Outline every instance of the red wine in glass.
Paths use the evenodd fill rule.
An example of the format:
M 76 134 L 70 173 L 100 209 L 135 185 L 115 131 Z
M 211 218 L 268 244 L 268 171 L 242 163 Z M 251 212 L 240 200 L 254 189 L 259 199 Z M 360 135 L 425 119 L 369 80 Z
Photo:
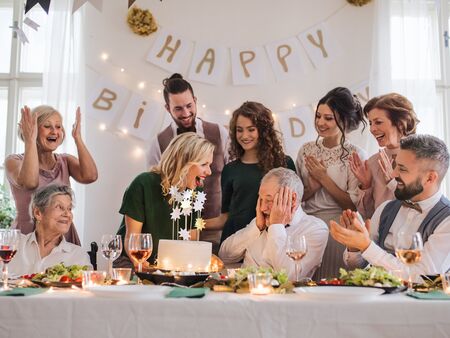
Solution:
M 11 248 L 13 247 L 5 246 L 1 246 L 0 253 L 0 261 L 7 263 L 11 262 L 10 261 L 15 255 L 17 251 L 18 250 Z

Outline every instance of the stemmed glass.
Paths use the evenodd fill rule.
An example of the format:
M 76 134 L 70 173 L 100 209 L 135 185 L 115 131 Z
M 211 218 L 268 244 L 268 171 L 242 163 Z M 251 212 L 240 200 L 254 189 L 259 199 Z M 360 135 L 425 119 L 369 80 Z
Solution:
M 298 282 L 300 281 L 300 268 L 299 264 L 301 259 L 306 255 L 307 251 L 307 244 L 306 239 L 304 235 L 297 234 L 287 235 L 286 244 L 286 252 L 287 256 L 291 258 L 295 263 L 295 281 Z
M 407 266 L 408 278 L 408 288 L 407 292 L 410 293 L 413 291 L 412 285 L 411 266 L 412 265 L 420 261 L 423 248 L 423 242 L 421 234 L 417 232 L 412 234 L 409 232 L 403 231 L 399 231 L 395 238 L 395 252 L 397 257 Z
M 108 274 L 111 279 L 112 277 L 113 261 L 118 258 L 122 251 L 122 237 L 119 235 L 103 235 L 101 239 L 101 248 L 103 257 L 108 260 Z
M 142 272 L 142 263 L 146 261 L 151 255 L 153 246 L 151 234 L 147 233 L 132 233 L 129 238 L 128 247 L 128 252 L 132 259 L 138 262 L 138 272 Z
M 9 290 L 8 283 L 8 264 L 15 255 L 16 253 L 20 238 L 20 231 L 17 229 L 0 229 L 0 259 L 3 263 L 3 290 Z

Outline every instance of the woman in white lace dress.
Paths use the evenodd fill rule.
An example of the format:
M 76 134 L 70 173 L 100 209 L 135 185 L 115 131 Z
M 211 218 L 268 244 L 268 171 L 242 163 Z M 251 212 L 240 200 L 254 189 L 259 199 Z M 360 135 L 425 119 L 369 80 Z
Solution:
M 317 217 L 329 224 L 330 219 L 338 221 L 343 210 L 348 209 L 356 210 L 355 205 L 358 199 L 358 181 L 350 169 L 349 158 L 353 152 L 357 152 L 360 157 L 366 158 L 365 152 L 349 142 L 346 138 L 346 134 L 357 129 L 361 124 L 366 125 L 361 105 L 357 98 L 347 88 L 337 87 L 326 94 L 318 103 L 315 115 L 315 127 L 318 133 L 317 141 L 304 144 L 299 151 L 296 163 L 298 172 L 304 184 L 305 188 L 303 199 L 303 208 L 306 213 Z M 315 279 L 338 277 L 340 267 L 344 267 L 342 255 L 345 247 L 338 243 L 330 235 L 321 266 L 316 270 Z

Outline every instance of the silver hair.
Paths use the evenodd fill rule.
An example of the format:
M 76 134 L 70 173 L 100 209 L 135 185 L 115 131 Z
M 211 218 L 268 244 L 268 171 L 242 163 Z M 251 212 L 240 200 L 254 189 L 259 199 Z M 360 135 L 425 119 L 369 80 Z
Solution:
M 50 205 L 54 197 L 58 195 L 66 195 L 70 197 L 72 201 L 72 204 L 74 204 L 74 195 L 73 191 L 69 186 L 65 185 L 60 185 L 52 184 L 39 189 L 33 194 L 29 207 L 29 212 L 34 222 L 36 221 L 34 217 L 33 211 L 36 207 L 42 212 Z
M 58 115 L 61 120 L 61 124 L 63 120 L 63 118 L 60 112 L 55 109 L 54 107 L 47 105 L 41 105 L 36 107 L 31 110 L 31 114 L 37 114 L 37 126 L 39 127 L 44 124 L 44 123 L 47 119 L 53 115 Z M 18 130 L 18 135 L 21 140 L 24 141 L 24 139 L 21 127 L 19 127 Z M 62 131 L 63 137 L 62 135 L 62 140 L 66 139 L 65 138 L 65 130 L 63 125 L 61 125 Z
M 293 170 L 281 167 L 275 168 L 266 173 L 261 182 L 261 184 L 265 183 L 268 180 L 272 178 L 276 178 L 280 186 L 281 187 L 285 186 L 289 188 L 294 192 L 295 192 L 297 196 L 297 200 L 300 206 L 300 204 L 303 196 L 304 188 L 302 181 L 299 177 Z

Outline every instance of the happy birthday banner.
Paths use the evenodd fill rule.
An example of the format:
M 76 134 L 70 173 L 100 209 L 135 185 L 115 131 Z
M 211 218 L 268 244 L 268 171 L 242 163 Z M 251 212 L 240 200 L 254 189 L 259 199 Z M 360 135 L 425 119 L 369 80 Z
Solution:
M 90 93 L 87 102 L 87 116 L 105 124 L 109 130 L 119 130 L 147 142 L 155 135 L 165 128 L 170 118 L 164 119 L 162 124 L 154 123 L 163 116 L 168 117 L 169 113 L 165 109 L 163 103 L 130 90 L 116 83 L 105 77 L 99 76 L 97 83 L 86 91 Z M 314 104 L 296 107 L 285 111 L 274 111 L 276 121 L 283 137 L 286 153 L 295 157 L 301 144 L 316 139 L 317 135 L 314 125 Z M 351 87 L 352 92 L 356 94 L 363 105 L 369 100 L 368 80 Z M 227 128 L 231 116 L 210 111 L 204 115 L 205 120 L 217 123 Z
M 146 58 L 148 62 L 172 73 L 176 72 L 188 75 L 188 79 L 214 85 L 218 85 L 226 79 L 227 65 L 231 65 L 232 84 L 237 85 L 256 85 L 263 84 L 266 79 L 265 65 L 268 61 L 277 80 L 297 78 L 304 74 L 305 63 L 310 62 L 317 70 L 332 62 L 342 53 L 342 49 L 325 22 L 346 6 L 342 6 L 318 24 L 294 36 L 268 43 L 263 46 L 253 46 L 242 48 L 222 46 L 216 43 L 209 43 L 201 41 L 193 41 L 165 28 L 159 28 L 157 37 Z M 103 0 L 74 0 L 72 12 L 79 10 L 84 4 L 89 3 L 101 12 L 103 7 Z M 25 13 L 38 4 L 48 13 L 51 0 L 27 0 L 25 6 Z M 183 69 L 186 59 L 190 59 L 189 73 Z M 136 2 L 128 0 L 128 9 Z M 18 27 L 11 27 L 19 33 Z M 305 53 L 309 60 L 305 59 Z
M 267 58 L 278 81 L 290 78 L 298 77 L 304 73 L 304 65 L 306 61 L 301 52 L 302 47 L 315 68 L 319 69 L 331 62 L 341 53 L 341 48 L 325 23 L 321 23 L 295 36 L 269 43 L 262 47 L 258 46 L 246 48 L 226 47 L 212 43 L 198 42 L 187 39 L 165 28 L 161 28 L 155 41 L 146 59 L 150 63 L 170 72 L 184 73 L 183 64 L 193 50 L 188 76 L 190 80 L 216 85 L 220 84 L 225 77 L 228 54 L 230 58 L 232 80 L 234 85 L 258 85 L 265 82 L 266 75 L 264 70 L 265 58 Z

